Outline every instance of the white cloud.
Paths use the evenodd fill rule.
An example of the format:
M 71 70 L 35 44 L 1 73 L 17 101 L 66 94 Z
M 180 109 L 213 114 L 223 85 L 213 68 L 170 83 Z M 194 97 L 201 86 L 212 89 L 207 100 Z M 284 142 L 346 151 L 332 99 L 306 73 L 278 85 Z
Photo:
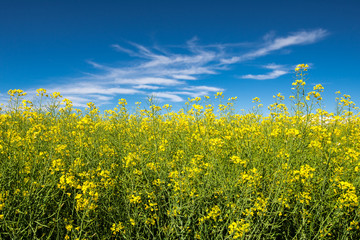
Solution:
M 192 76 L 186 75 L 173 75 L 172 77 L 176 79 L 189 80 L 196 80 L 197 78 Z
M 289 36 L 285 37 L 276 38 L 272 41 L 270 40 L 262 47 L 258 49 L 245 54 L 240 57 L 239 61 L 243 61 L 248 60 L 267 55 L 276 50 L 280 50 L 280 49 L 294 45 L 300 45 L 309 44 L 313 43 L 322 39 L 329 34 L 325 29 L 318 29 L 311 31 L 303 31 L 294 33 Z
M 261 80 L 265 80 L 274 79 L 286 74 L 290 72 L 287 69 L 289 68 L 283 65 L 280 65 L 272 63 L 269 64 L 265 65 L 262 66 L 262 68 L 273 70 L 271 72 L 264 74 L 259 74 L 253 75 L 255 74 L 249 74 L 241 76 L 240 78 L 247 79 Z
M 144 85 L 148 84 L 157 85 L 171 86 L 180 85 L 184 83 L 182 82 L 177 80 L 165 78 L 149 77 L 143 77 L 145 78 L 125 79 L 119 78 L 115 79 L 114 83 L 119 84 L 138 85 Z
M 102 101 L 106 101 L 107 102 L 112 100 L 114 98 L 110 96 L 96 95 L 89 95 L 90 98 L 95 98 Z
M 194 91 L 198 91 L 215 92 L 220 92 L 225 90 L 222 88 L 213 87 L 207 86 L 192 86 L 190 87 L 186 87 L 182 89 L 185 90 Z
M 236 56 L 237 57 L 233 57 L 225 59 L 220 59 L 220 63 L 223 64 L 233 64 L 239 62 L 241 58 Z
M 50 88 L 50 92 L 59 92 L 62 94 L 72 94 L 83 95 L 100 94 L 106 95 L 127 94 L 132 94 L 139 93 L 141 92 L 135 89 L 124 88 L 116 87 L 103 87 L 90 84 L 88 85 L 90 86 L 74 86 L 58 87 L 51 89 Z
M 75 107 L 86 107 L 86 103 L 90 102 L 94 102 L 98 106 L 108 104 L 113 102 L 114 98 L 118 95 L 125 95 L 144 94 L 144 92 L 136 89 L 130 88 L 120 87 L 105 85 L 98 84 L 93 84 L 86 82 L 78 82 L 76 83 L 69 83 L 65 85 L 57 86 L 52 86 L 47 88 L 47 92 L 60 92 L 63 97 L 68 99 L 72 101 Z M 27 92 L 34 97 L 37 91 L 31 90 Z
M 158 89 L 162 89 L 163 87 L 156 86 L 143 84 L 144 85 L 138 85 L 134 86 L 134 88 L 139 89 L 150 89 L 154 90 Z
M 131 50 L 124 48 L 117 44 L 113 44 L 111 45 L 115 50 L 129 54 L 131 56 L 140 56 L 140 55 Z
M 184 101 L 184 99 L 177 95 L 173 93 L 165 92 L 154 92 L 150 95 L 155 96 L 155 98 L 157 98 L 161 100 L 161 99 L 165 99 L 169 100 L 173 102 L 180 102 Z
M 263 67 L 267 69 L 271 69 L 275 70 L 276 69 L 281 69 L 285 67 L 282 65 L 280 65 L 272 63 L 270 64 L 264 65 Z
M 94 67 L 102 69 L 105 73 L 93 77 L 96 79 L 115 79 L 114 82 L 118 84 L 131 84 L 135 88 L 140 89 L 142 85 L 159 85 L 176 87 L 182 84 L 191 84 L 188 82 L 181 82 L 177 80 L 198 80 L 200 76 L 219 74 L 223 71 L 228 70 L 228 66 L 234 65 L 244 61 L 267 55 L 277 50 L 296 45 L 310 44 L 320 40 L 328 34 L 326 30 L 320 29 L 310 31 L 304 31 L 296 32 L 285 37 L 275 37 L 275 32 L 265 35 L 264 40 L 265 42 L 256 49 L 237 55 L 234 50 L 239 47 L 249 46 L 249 43 L 245 44 L 238 43 L 230 44 L 219 44 L 199 45 L 196 37 L 188 41 L 185 46 L 177 47 L 185 50 L 181 53 L 173 53 L 158 46 L 152 49 L 136 43 L 131 42 L 129 43 L 135 50 L 128 49 L 117 44 L 111 45 L 116 49 L 141 59 L 138 64 L 130 67 L 110 67 L 99 64 L 92 63 Z M 264 75 L 253 75 L 249 74 L 244 76 L 253 79 L 271 79 L 286 74 L 286 70 L 278 69 L 278 65 L 270 64 L 265 68 L 277 70 Z M 231 49 L 233 53 L 228 53 L 226 49 Z
M 249 74 L 243 76 L 240 78 L 247 79 L 262 80 L 266 80 L 273 79 L 277 78 L 288 73 L 287 71 L 279 70 L 275 70 L 266 74 L 261 74 L 257 75 Z

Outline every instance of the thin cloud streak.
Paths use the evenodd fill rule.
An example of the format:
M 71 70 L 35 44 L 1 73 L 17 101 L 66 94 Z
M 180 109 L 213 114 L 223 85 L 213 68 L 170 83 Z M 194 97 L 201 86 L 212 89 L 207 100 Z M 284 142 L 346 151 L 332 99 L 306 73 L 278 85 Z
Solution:
M 205 86 L 193 86 L 189 87 L 183 88 L 183 90 L 196 91 L 202 91 L 213 92 L 217 92 L 224 91 L 224 89 L 222 88 L 213 87 Z
M 151 89 L 153 90 L 162 89 L 163 87 L 149 85 L 143 84 L 145 85 L 138 85 L 133 87 L 133 88 L 140 89 Z
M 187 80 L 196 80 L 197 78 L 192 76 L 186 75 L 173 75 L 172 77 L 176 79 Z
M 245 79 L 260 80 L 266 80 L 275 79 L 279 77 L 288 73 L 289 73 L 286 66 L 272 63 L 262 66 L 262 68 L 273 70 L 272 71 L 266 74 L 256 74 L 258 75 L 250 74 L 244 75 L 239 78 Z
M 63 94 L 76 94 L 81 95 L 98 94 L 107 95 L 126 94 L 134 94 L 139 93 L 141 92 L 135 89 L 124 88 L 114 87 L 105 87 L 90 85 L 91 86 L 86 86 L 81 86 L 61 87 L 57 87 L 53 89 L 50 90 L 53 92 L 59 92 Z
M 114 83 L 117 84 L 137 85 L 145 85 L 150 84 L 155 85 L 170 86 L 174 86 L 184 84 L 183 82 L 177 80 L 164 78 L 160 78 L 146 77 L 147 78 L 129 79 L 123 79 L 119 78 L 115 79 Z
M 265 80 L 274 79 L 279 77 L 288 73 L 287 71 L 279 70 L 275 70 L 267 74 L 262 74 L 256 75 L 250 74 L 242 76 L 241 78 L 246 79 L 261 80 Z
M 243 55 L 239 59 L 239 61 L 243 61 L 267 55 L 274 51 L 279 50 L 283 48 L 295 45 L 301 45 L 314 43 L 322 39 L 329 34 L 328 33 L 327 31 L 323 29 L 318 29 L 309 32 L 307 31 L 303 31 L 295 33 L 287 37 L 280 37 L 268 42 L 265 46 L 261 48 Z
M 161 100 L 170 100 L 172 102 L 183 102 L 184 100 L 184 99 L 176 94 L 169 92 L 153 92 L 152 91 L 151 96 L 154 96 L 156 99 Z

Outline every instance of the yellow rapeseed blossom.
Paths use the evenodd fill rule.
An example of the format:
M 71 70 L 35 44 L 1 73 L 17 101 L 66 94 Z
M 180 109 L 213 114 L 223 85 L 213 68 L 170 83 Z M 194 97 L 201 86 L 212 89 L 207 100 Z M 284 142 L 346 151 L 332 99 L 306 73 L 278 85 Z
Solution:
M 231 223 L 228 227 L 229 229 L 229 233 L 232 239 L 236 239 L 243 238 L 243 237 L 250 229 L 250 224 L 245 222 L 244 218 L 239 221 L 236 221 Z

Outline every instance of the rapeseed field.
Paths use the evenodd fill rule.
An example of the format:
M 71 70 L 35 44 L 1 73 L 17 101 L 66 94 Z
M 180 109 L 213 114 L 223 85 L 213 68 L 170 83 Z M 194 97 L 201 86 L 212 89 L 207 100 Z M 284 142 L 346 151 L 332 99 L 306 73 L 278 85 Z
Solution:
M 148 108 L 142 109 L 138 103 L 136 112 L 130 113 L 125 99 L 120 99 L 117 108 L 102 113 L 92 102 L 85 111 L 76 110 L 69 99 L 63 99 L 58 92 L 48 94 L 45 89 L 38 89 L 37 101 L 26 100 L 26 93 L 21 90 L 9 90 L 9 103 L 2 107 L 0 118 L 0 239 L 356 239 L 360 239 L 360 211 L 359 206 L 360 172 L 360 120 L 357 108 L 349 95 L 338 94 L 336 111 L 329 113 L 322 108 L 322 97 L 323 87 L 306 85 L 305 78 L 308 66 L 300 63 L 295 70 L 296 78 L 292 85 L 294 94 L 290 98 L 291 104 L 285 105 L 285 97 L 280 94 L 274 96 L 275 104 L 269 105 L 269 115 L 259 114 L 262 107 L 259 97 L 253 99 L 254 107 L 250 113 L 237 114 L 234 109 L 235 97 L 226 100 L 221 92 L 212 97 L 207 96 L 190 99 L 180 111 L 173 111 L 168 104 L 161 106 L 150 99 Z M 212 99 L 219 104 L 209 104 Z

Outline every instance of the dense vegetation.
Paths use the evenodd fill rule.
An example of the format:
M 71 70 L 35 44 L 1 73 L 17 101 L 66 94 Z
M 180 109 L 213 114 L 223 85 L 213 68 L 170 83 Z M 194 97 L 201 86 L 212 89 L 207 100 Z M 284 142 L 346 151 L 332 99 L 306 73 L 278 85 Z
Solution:
M 216 109 L 207 96 L 190 99 L 185 108 L 177 112 L 172 111 L 170 105 L 158 106 L 150 99 L 149 108 L 145 109 L 138 107 L 136 112 L 129 114 L 126 99 L 120 99 L 118 107 L 101 114 L 92 102 L 84 112 L 74 109 L 70 100 L 61 98 L 60 93 L 46 94 L 46 90 L 39 88 L 37 104 L 24 99 L 26 94 L 20 90 L 9 90 L 10 99 L 8 105 L 3 107 L 0 116 L 0 239 L 360 239 L 360 213 L 358 200 L 360 183 L 359 171 L 360 163 L 360 119 L 355 106 L 348 95 L 339 96 L 336 113 L 329 113 L 321 108 L 323 86 L 315 85 L 311 91 L 306 91 L 305 77 L 307 66 L 302 64 L 295 69 L 297 78 L 293 84 L 294 95 L 290 97 L 292 103 L 289 109 L 283 102 L 285 97 L 279 94 L 275 98 L 275 103 L 269 106 L 270 114 L 266 116 L 259 114 L 260 99 L 254 98 L 255 107 L 251 113 L 238 115 L 233 108 L 235 97 L 224 102 L 222 93 L 217 93 L 215 97 L 218 102 Z

